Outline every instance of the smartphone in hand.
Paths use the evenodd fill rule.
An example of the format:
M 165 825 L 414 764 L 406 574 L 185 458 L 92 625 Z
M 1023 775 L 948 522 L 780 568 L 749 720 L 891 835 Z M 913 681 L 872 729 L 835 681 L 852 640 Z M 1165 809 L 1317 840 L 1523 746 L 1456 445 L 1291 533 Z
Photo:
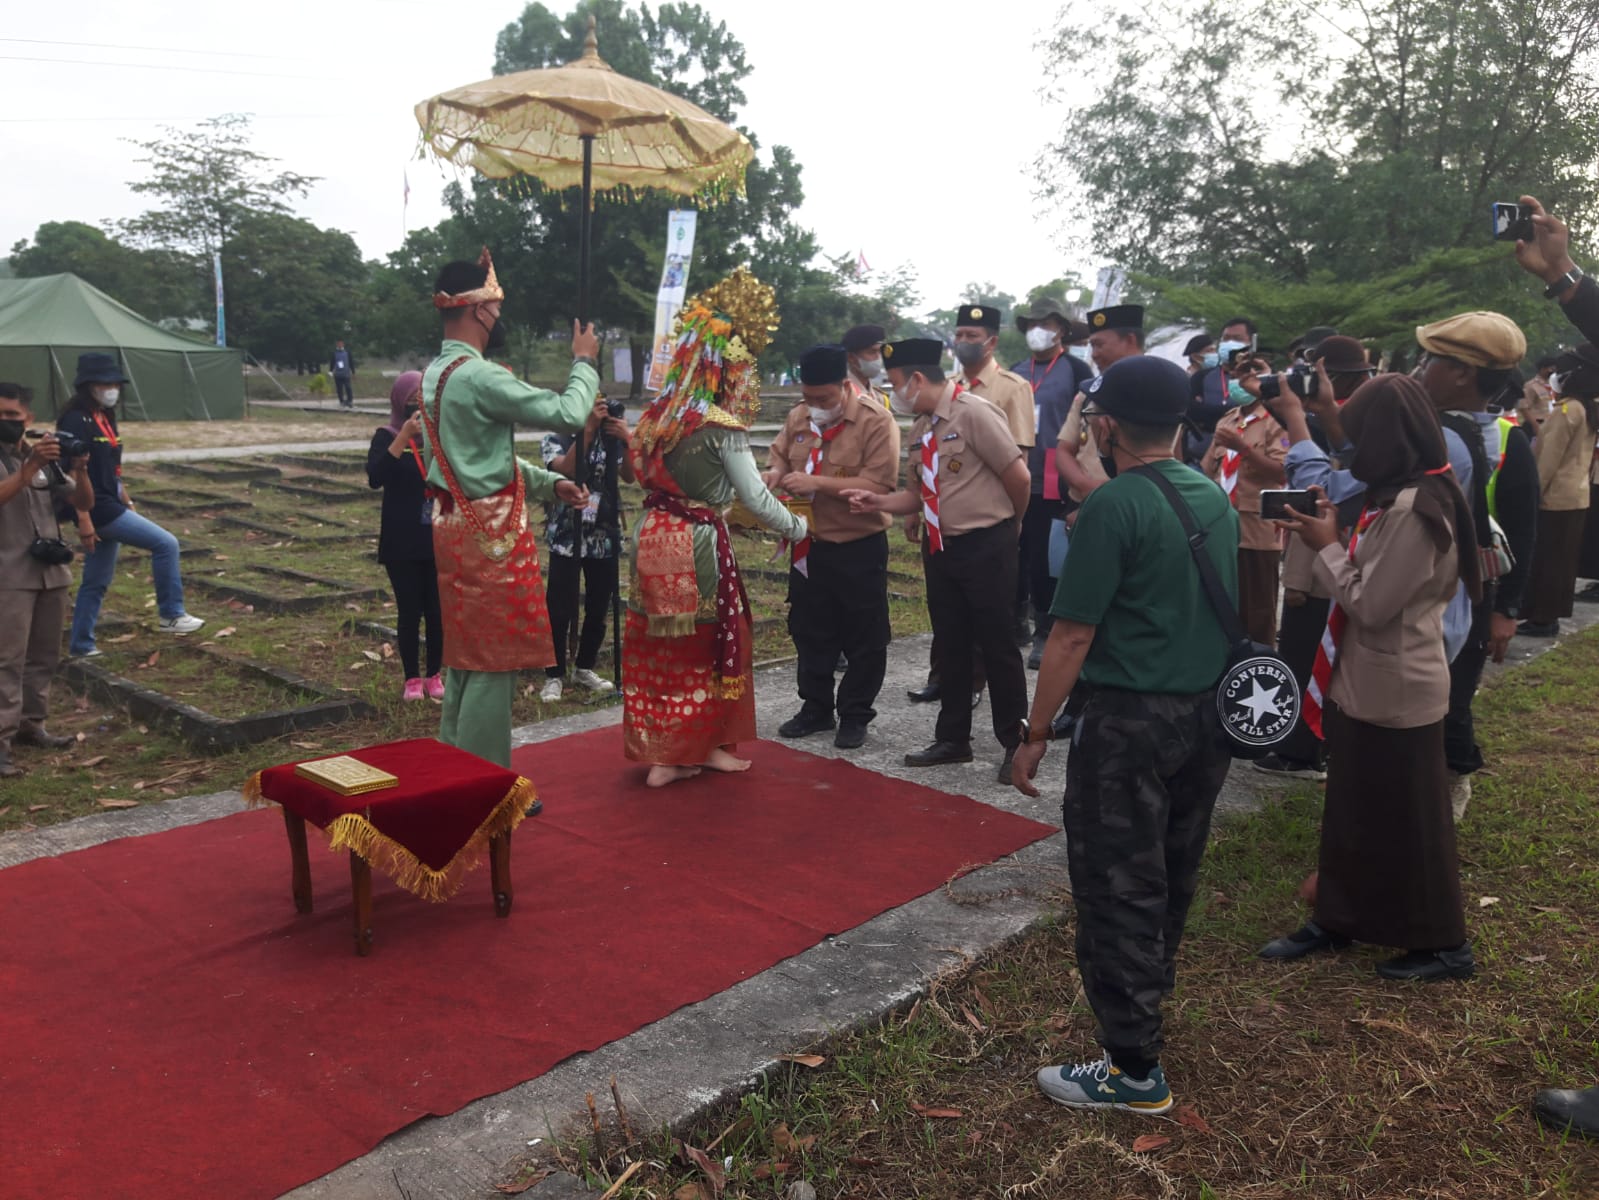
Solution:
M 1310 490 L 1282 489 L 1270 489 L 1260 492 L 1261 518 L 1268 520 L 1282 519 L 1290 509 L 1307 516 L 1314 516 L 1318 514 L 1317 497 Z
M 1494 241 L 1531 241 L 1534 237 L 1532 222 L 1533 210 L 1531 206 L 1517 203 L 1496 202 L 1491 205 L 1491 228 Z

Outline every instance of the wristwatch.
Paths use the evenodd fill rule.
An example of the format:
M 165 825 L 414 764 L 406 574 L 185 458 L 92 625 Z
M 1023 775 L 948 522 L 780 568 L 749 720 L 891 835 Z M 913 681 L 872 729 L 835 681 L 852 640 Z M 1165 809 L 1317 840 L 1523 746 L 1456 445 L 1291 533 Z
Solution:
M 1544 299 L 1555 299 L 1563 295 L 1569 290 L 1574 287 L 1583 279 L 1585 274 L 1579 266 L 1573 265 L 1571 269 L 1546 288 L 1544 295 Z
M 598 368 L 598 360 L 592 356 L 586 355 L 579 355 L 574 357 L 574 365 L 578 363 L 585 364 L 597 370 Z
M 1053 737 L 1053 732 L 1050 724 L 1045 724 L 1040 731 L 1040 736 L 1034 737 L 1029 719 L 1023 718 L 1019 720 L 1018 730 L 1020 744 L 1050 741 Z

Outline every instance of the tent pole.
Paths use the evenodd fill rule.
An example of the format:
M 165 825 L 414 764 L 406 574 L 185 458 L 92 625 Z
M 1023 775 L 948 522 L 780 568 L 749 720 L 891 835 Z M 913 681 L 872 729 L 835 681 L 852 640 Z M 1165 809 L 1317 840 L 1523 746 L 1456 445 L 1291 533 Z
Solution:
M 53 347 L 47 347 L 51 362 L 55 369 L 55 377 L 59 377 L 63 393 L 69 404 L 74 390 L 68 385 L 67 378 Z M 65 404 L 55 405 L 55 416 L 59 417 L 65 409 Z M 52 383 L 52 402 L 55 402 L 54 391 L 54 383 Z
M 282 393 L 286 399 L 293 400 L 293 396 L 289 393 L 266 366 L 246 351 L 245 356 L 248 362 L 262 370 Z M 247 388 L 246 390 L 246 404 L 248 404 Z
M 142 391 L 134 377 L 132 368 L 124 356 L 119 355 L 123 362 L 123 368 L 127 373 L 130 382 L 134 384 L 135 393 L 138 403 L 140 419 L 149 421 L 148 412 L 142 401 Z
M 183 357 L 190 379 L 194 386 L 201 410 L 204 415 L 204 419 L 208 421 L 212 419 L 208 406 L 205 401 L 203 391 L 193 368 L 189 353 L 184 352 Z

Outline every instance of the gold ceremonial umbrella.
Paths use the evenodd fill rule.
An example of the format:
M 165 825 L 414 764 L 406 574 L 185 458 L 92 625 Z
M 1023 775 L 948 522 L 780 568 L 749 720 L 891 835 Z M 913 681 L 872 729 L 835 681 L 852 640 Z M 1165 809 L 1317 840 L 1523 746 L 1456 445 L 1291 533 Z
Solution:
M 617 73 L 598 55 L 594 17 L 590 15 L 582 58 L 564 66 L 516 73 L 453 89 L 415 105 L 424 144 L 440 159 L 494 178 L 531 175 L 553 189 L 582 185 L 578 317 L 588 320 L 592 191 L 622 187 L 664 190 L 686 196 L 700 195 L 724 185 L 739 187 L 755 149 L 744 135 L 685 99 Z

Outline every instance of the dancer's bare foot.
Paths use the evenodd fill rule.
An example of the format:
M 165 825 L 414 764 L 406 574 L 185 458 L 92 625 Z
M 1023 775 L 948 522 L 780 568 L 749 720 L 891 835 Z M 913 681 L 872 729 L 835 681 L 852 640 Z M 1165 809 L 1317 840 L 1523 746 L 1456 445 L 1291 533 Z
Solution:
M 719 747 L 713 750 L 703 765 L 709 769 L 726 773 L 734 773 L 747 771 L 752 765 L 750 760 L 739 758 Z
M 646 780 L 647 786 L 654 788 L 664 787 L 674 782 L 694 777 L 701 773 L 702 767 L 696 766 L 653 765 L 650 769 Z

